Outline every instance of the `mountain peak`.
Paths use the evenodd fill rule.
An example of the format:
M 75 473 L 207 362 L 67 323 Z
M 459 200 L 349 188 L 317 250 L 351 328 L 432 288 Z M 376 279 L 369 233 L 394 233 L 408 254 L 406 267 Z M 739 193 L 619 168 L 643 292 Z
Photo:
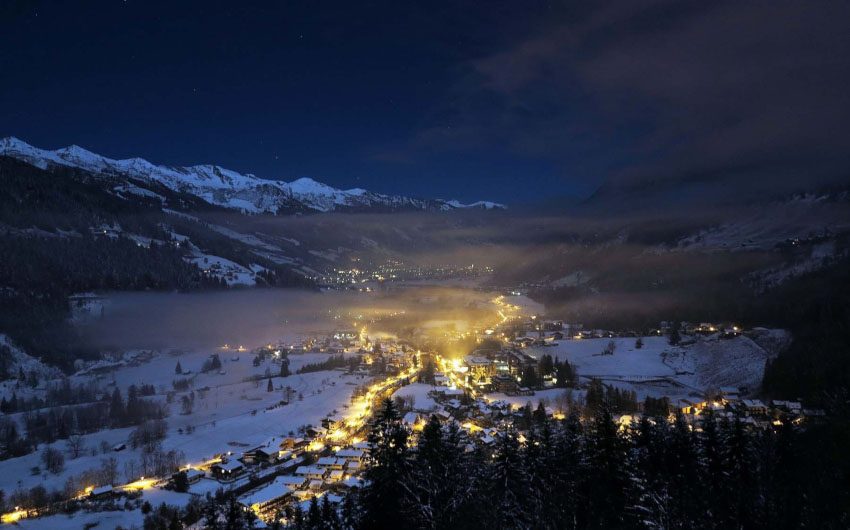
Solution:
M 147 182 L 179 192 L 194 195 L 211 204 L 248 213 L 278 213 L 286 211 L 314 211 L 319 212 L 344 211 L 451 210 L 461 208 L 479 208 L 484 209 L 505 208 L 500 204 L 483 201 L 465 205 L 456 201 L 430 200 L 374 193 L 360 188 L 341 190 L 304 176 L 291 182 L 263 179 L 248 173 L 244 174 L 213 164 L 206 164 L 182 167 L 156 165 L 142 158 L 111 159 L 74 145 L 51 151 L 37 148 L 11 135 L 0 140 L 0 155 L 12 156 L 43 169 L 59 166 L 73 167 L 116 180 L 132 179 L 134 183 Z
M 8 136 L 0 139 L 0 148 L 6 149 L 16 147 L 33 147 L 28 144 L 22 140 L 14 136 Z

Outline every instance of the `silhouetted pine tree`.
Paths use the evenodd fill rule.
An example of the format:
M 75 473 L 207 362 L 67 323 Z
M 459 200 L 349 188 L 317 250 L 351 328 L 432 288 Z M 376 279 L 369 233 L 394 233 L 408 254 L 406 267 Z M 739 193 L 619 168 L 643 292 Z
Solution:
M 373 423 L 368 438 L 368 459 L 369 465 L 364 475 L 366 483 L 361 492 L 362 517 L 360 523 L 360 528 L 379 530 L 398 528 L 399 522 L 405 520 L 402 504 L 403 481 L 406 477 L 408 470 L 408 453 L 407 446 L 408 432 L 401 420 L 397 410 L 391 399 L 385 399 Z
M 627 498 L 628 478 L 623 471 L 626 458 L 626 443 L 618 434 L 616 426 L 607 403 L 603 402 L 593 420 L 587 439 L 587 470 L 585 487 L 588 495 L 585 500 L 583 526 L 594 528 L 617 528 L 623 526 Z
M 116 387 L 111 395 L 109 416 L 113 426 L 120 426 L 124 424 L 126 418 L 124 402 L 118 387 Z
M 487 516 L 487 528 L 500 529 L 516 529 L 529 527 L 530 518 L 528 513 L 529 491 L 529 477 L 522 458 L 516 431 L 510 428 L 499 435 L 496 448 L 483 489 L 483 497 L 490 506 Z
M 476 482 L 472 476 L 469 461 L 464 451 L 461 431 L 454 423 L 444 428 L 436 416 L 431 416 L 420 436 L 409 478 L 405 482 L 406 511 L 410 514 L 414 527 L 427 529 L 450 528 L 456 525 L 456 518 L 460 515 L 462 507 L 468 502 L 471 492 L 476 486 Z

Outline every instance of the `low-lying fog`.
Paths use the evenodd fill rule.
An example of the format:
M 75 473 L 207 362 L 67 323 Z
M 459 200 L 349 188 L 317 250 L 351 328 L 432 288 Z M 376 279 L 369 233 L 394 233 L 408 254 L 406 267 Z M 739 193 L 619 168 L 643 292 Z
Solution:
M 490 302 L 495 294 L 470 289 L 422 286 L 367 293 L 340 291 L 321 292 L 289 289 L 250 289 L 203 293 L 112 293 L 107 295 L 103 311 L 96 310 L 78 326 L 91 345 L 101 349 L 172 348 L 188 350 L 214 348 L 225 344 L 253 347 L 282 340 L 291 341 L 302 335 L 328 332 L 339 329 L 361 329 L 364 325 L 370 333 L 411 337 L 423 333 L 441 333 L 447 330 L 462 331 L 491 324 L 496 320 L 495 309 Z

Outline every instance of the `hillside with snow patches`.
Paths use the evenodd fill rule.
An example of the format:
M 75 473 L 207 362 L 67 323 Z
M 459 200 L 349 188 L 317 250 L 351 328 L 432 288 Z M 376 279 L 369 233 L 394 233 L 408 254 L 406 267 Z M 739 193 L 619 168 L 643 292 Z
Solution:
M 309 178 L 302 178 L 289 182 L 265 179 L 209 164 L 184 167 L 156 165 L 142 158 L 133 158 L 121 160 L 110 159 L 75 145 L 55 150 L 40 149 L 14 137 L 0 138 L 0 156 L 8 156 L 47 170 L 59 166 L 75 168 L 116 180 L 116 191 L 149 197 L 156 196 L 155 192 L 142 187 L 146 183 L 161 185 L 171 190 L 196 196 L 213 205 L 248 213 L 279 213 L 296 211 L 315 212 L 348 211 L 394 211 L 407 210 L 448 211 L 462 209 L 505 209 L 504 205 L 486 201 L 464 204 L 456 200 L 424 199 L 376 193 L 358 188 L 343 190 L 332 187 Z

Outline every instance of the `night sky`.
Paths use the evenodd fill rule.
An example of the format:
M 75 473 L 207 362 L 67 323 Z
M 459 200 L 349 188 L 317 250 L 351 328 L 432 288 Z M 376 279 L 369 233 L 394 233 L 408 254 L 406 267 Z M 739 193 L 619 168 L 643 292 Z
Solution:
M 235 170 L 288 181 L 305 175 L 341 188 L 362 187 L 381 192 L 466 200 L 489 199 L 512 203 L 589 195 L 602 184 L 719 177 L 731 175 L 767 186 L 847 177 L 850 149 L 850 2 L 685 2 L 670 0 L 634 2 L 251 2 L 118 0 L 77 2 L 4 0 L 0 7 L 0 136 L 13 135 L 40 147 L 55 148 L 74 143 L 113 158 L 140 156 L 161 164 L 217 163 Z

